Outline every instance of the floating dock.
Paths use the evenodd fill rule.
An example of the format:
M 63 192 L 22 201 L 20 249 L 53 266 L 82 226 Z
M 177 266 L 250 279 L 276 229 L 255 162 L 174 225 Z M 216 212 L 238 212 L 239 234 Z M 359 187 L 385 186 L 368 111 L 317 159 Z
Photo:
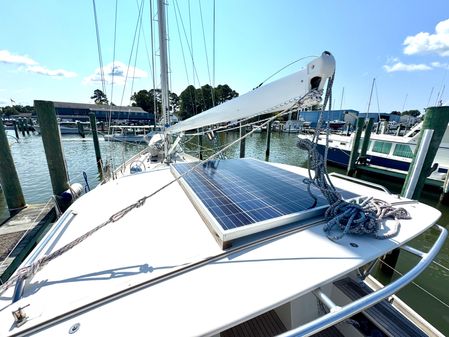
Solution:
M 358 165 L 357 168 L 358 171 L 367 174 L 373 173 L 381 176 L 393 178 L 403 181 L 406 179 L 407 173 L 402 171 L 391 169 L 386 169 L 378 166 L 372 165 Z M 443 194 L 449 192 L 444 188 L 445 178 L 439 179 L 432 179 L 428 177 L 425 181 L 425 185 L 444 189 L 443 190 Z
M 30 205 L 17 213 L 0 224 L 0 282 L 5 282 L 13 273 L 23 261 L 25 258 L 47 231 L 52 223 L 56 220 L 56 212 L 53 204 L 42 204 Z

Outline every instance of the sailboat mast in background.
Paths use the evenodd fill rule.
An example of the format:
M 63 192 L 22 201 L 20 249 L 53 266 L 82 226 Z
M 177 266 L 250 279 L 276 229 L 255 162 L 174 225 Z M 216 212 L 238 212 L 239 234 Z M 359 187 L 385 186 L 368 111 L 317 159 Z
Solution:
M 167 45 L 166 21 L 165 6 L 166 5 L 164 0 L 158 0 L 158 18 L 159 40 L 160 56 L 161 78 L 161 85 L 162 107 L 162 116 L 163 122 L 165 126 L 170 126 L 170 117 L 168 91 L 168 68 Z

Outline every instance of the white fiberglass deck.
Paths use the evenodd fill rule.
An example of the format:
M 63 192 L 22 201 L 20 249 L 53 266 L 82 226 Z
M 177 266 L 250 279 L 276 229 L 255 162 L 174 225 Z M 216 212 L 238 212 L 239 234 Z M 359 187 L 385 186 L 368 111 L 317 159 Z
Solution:
M 211 335 L 257 315 L 340 277 L 418 235 L 438 220 L 440 212 L 419 202 L 400 205 L 410 212 L 412 220 L 402 220 L 401 232 L 395 238 L 388 240 L 376 240 L 370 237 L 347 236 L 336 243 L 329 240 L 323 232 L 321 224 L 286 236 L 245 247 L 251 238 L 243 238 L 238 242 L 243 248 L 236 252 L 222 250 L 178 183 L 174 183 L 115 223 L 110 224 L 68 252 L 52 261 L 36 274 L 25 288 L 23 296 L 18 302 L 11 304 L 13 288 L 0 295 L 0 336 L 9 336 L 22 332 L 58 317 L 62 319 L 36 335 L 54 336 L 66 335 L 74 324 L 79 324 L 79 330 L 75 335 L 121 335 L 186 336 Z M 137 174 L 112 181 L 95 189 L 76 202 L 71 208 L 73 215 L 70 224 L 61 228 L 42 252 L 53 251 L 106 220 L 110 215 L 149 194 L 174 178 L 168 168 L 157 171 Z M 397 197 L 332 177 L 336 186 L 357 191 L 358 194 L 378 197 L 393 203 L 399 201 Z M 29 319 L 21 328 L 14 327 L 11 311 L 24 306 Z M 109 296 L 141 284 L 145 285 L 126 294 L 107 300 Z M 304 169 L 279 164 L 285 169 L 305 174 Z M 103 298 L 97 305 L 89 305 Z M 356 243 L 358 248 L 349 244 Z

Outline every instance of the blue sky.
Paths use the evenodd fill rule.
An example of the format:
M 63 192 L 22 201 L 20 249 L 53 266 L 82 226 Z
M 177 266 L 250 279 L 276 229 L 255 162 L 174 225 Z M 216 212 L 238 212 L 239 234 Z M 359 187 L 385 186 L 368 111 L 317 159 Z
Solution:
M 289 63 L 306 56 L 318 55 L 325 50 L 332 52 L 338 62 L 334 88 L 334 107 L 367 111 L 371 83 L 376 77 L 376 86 L 369 111 L 384 111 L 418 109 L 422 111 L 428 105 L 434 105 L 439 97 L 446 105 L 449 99 L 449 0 L 425 1 L 360 1 L 240 0 L 216 0 L 215 69 L 215 84 L 227 84 L 241 94 L 246 92 Z M 0 106 L 10 105 L 12 99 L 18 104 L 33 104 L 34 99 L 88 103 L 94 90 L 102 87 L 99 74 L 99 64 L 92 1 L 71 1 L 51 0 L 19 1 L 2 1 L 0 27 Z M 170 67 L 171 89 L 178 94 L 188 85 L 212 84 L 213 0 L 169 0 L 168 11 L 170 43 Z M 111 76 L 106 76 L 106 92 L 115 104 L 127 105 L 132 92 L 153 87 L 151 64 L 150 1 L 144 0 L 142 23 L 139 40 L 131 53 L 141 0 L 118 0 L 118 7 L 114 86 L 111 88 Z M 115 1 L 96 0 L 103 63 L 106 73 L 111 73 L 113 57 Z M 277 77 L 290 74 L 306 64 L 308 58 L 286 69 Z M 125 88 L 125 78 L 128 71 L 128 80 Z M 157 74 L 156 85 L 161 83 Z

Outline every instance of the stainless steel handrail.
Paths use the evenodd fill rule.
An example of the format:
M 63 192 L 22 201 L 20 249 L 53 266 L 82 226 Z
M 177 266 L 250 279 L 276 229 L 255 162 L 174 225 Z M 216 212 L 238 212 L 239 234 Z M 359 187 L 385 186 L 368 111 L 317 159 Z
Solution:
M 278 336 L 279 337 L 310 336 L 336 324 L 372 306 L 394 294 L 418 276 L 422 271 L 426 269 L 436 256 L 442 247 L 447 237 L 448 233 L 446 229 L 438 225 L 434 225 L 440 232 L 439 236 L 428 253 L 424 253 L 416 249 L 410 249 L 407 245 L 404 249 L 422 258 L 418 264 L 400 278 L 379 290 L 363 297 L 339 309 L 333 311 L 310 322 L 289 331 Z
M 329 173 L 330 176 L 335 176 L 335 177 L 354 182 L 367 186 L 376 188 L 385 192 L 391 195 L 392 194 L 385 186 L 378 184 L 366 181 L 352 177 L 347 176 L 339 173 L 333 172 Z
M 29 256 L 23 264 L 24 266 L 30 265 L 34 262 L 41 253 L 46 246 L 59 230 L 61 227 L 69 225 L 73 219 L 77 214 L 71 210 L 68 210 L 58 221 L 51 230 L 39 244 L 38 248 L 33 252 L 31 256 Z M 16 283 L 12 299 L 12 303 L 14 303 L 21 299 L 26 283 L 24 277 L 19 277 Z

